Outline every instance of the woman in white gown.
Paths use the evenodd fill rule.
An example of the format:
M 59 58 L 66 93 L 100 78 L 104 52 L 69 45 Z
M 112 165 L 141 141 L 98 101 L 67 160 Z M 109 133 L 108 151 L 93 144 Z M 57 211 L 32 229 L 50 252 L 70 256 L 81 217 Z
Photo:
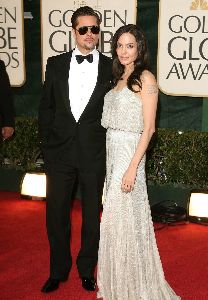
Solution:
M 101 224 L 101 232 L 99 249 L 97 282 L 99 291 L 97 297 L 106 300 L 176 300 L 180 299 L 165 280 L 161 262 L 157 248 L 151 216 L 147 193 L 145 174 L 145 153 L 151 138 L 155 130 L 155 122 L 158 94 L 158 90 L 155 78 L 148 68 L 148 56 L 145 38 L 141 30 L 135 25 L 130 24 L 119 28 L 114 36 L 112 45 L 113 63 L 114 87 L 105 97 L 102 121 L 103 127 L 107 128 L 107 167 L 105 199 Z

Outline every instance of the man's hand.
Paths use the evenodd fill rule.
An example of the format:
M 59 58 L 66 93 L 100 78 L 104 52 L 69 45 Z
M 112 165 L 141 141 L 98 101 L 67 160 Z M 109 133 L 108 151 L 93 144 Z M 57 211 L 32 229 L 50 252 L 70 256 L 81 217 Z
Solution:
M 2 134 L 3 140 L 10 138 L 13 134 L 14 132 L 14 128 L 12 127 L 2 127 Z

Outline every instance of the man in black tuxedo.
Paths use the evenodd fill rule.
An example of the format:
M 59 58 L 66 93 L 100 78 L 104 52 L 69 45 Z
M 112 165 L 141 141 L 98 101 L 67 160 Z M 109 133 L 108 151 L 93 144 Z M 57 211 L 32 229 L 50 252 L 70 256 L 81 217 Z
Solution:
M 4 140 L 11 137 L 14 131 L 14 122 L 15 124 L 14 117 L 14 113 L 13 100 L 11 88 L 9 79 L 4 62 L 0 59 L 0 126 L 1 130 L 0 139 L 0 145 L 3 139 Z
M 94 291 L 96 287 L 94 272 L 97 262 L 99 239 L 100 216 L 101 200 L 105 174 L 105 130 L 101 125 L 101 118 L 105 93 L 110 89 L 111 69 L 111 59 L 103 55 L 95 49 L 98 42 L 100 26 L 100 19 L 91 7 L 85 6 L 75 11 L 72 16 L 72 30 L 76 43 L 76 48 L 72 51 L 48 59 L 44 87 L 43 97 L 40 104 L 39 113 L 39 130 L 47 177 L 47 204 L 46 209 L 47 229 L 50 246 L 50 276 L 44 285 L 41 291 L 47 293 L 53 291 L 59 287 L 59 282 L 67 280 L 72 263 L 70 248 L 70 202 L 75 179 L 78 178 L 80 188 L 82 204 L 82 220 L 81 247 L 76 261 L 79 274 L 82 280 L 82 285 L 86 290 Z

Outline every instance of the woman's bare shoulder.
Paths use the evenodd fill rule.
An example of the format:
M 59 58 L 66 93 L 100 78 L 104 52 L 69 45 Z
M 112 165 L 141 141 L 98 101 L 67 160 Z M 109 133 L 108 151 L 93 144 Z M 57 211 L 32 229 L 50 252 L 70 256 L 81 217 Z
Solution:
M 142 90 L 146 92 L 148 92 L 148 94 L 154 93 L 158 93 L 158 87 L 157 82 L 155 77 L 150 71 L 146 70 L 145 69 L 142 73 L 141 77 L 142 85 Z
M 148 82 L 152 83 L 150 82 L 154 83 L 155 82 L 156 84 L 156 80 L 154 75 L 148 70 L 144 70 L 141 75 L 141 81 L 145 83 L 150 83 Z

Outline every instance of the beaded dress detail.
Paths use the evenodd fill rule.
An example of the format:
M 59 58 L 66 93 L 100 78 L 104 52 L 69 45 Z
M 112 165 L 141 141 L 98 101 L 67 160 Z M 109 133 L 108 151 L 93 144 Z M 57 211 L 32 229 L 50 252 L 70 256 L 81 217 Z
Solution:
M 107 154 L 107 168 L 103 210 L 101 224 L 101 228 L 98 261 L 98 270 L 97 281 L 99 290 L 96 297 L 105 300 L 178 300 L 180 299 L 165 280 L 161 262 L 156 243 L 154 231 L 148 200 L 145 173 L 145 155 L 142 159 L 138 167 L 136 181 L 133 191 L 129 193 L 125 193 L 121 191 L 121 186 L 122 178 L 134 154 L 143 129 L 142 102 L 140 98 L 126 87 L 119 91 L 111 90 L 105 97 L 103 112 L 101 123 L 103 127 L 107 128 L 106 146 Z

